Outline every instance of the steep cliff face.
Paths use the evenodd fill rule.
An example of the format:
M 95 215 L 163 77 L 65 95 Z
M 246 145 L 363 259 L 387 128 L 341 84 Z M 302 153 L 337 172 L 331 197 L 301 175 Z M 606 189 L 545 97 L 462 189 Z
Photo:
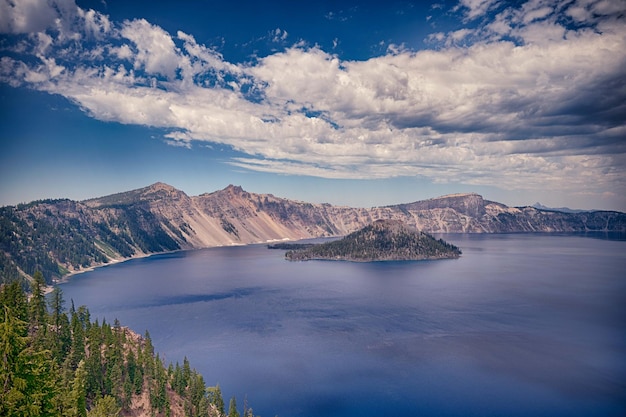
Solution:
M 66 200 L 46 200 L 18 206 L 0 208 L 0 271 L 4 281 L 41 270 L 48 281 L 72 272 L 108 262 L 157 252 L 227 245 L 237 245 L 282 240 L 294 240 L 317 237 L 347 235 L 378 220 L 397 220 L 428 233 L 476 233 L 626 231 L 626 213 L 604 211 L 573 213 L 540 210 L 532 207 L 517 208 L 486 200 L 477 194 L 457 194 L 399 205 L 366 209 L 307 203 L 280 198 L 270 194 L 254 194 L 232 185 L 222 190 L 191 197 L 167 184 L 157 183 L 148 187 L 82 202 Z

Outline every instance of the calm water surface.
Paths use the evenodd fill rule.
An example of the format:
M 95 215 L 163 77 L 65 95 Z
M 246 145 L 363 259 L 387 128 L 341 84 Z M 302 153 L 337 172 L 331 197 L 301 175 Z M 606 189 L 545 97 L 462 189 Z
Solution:
M 219 382 L 226 401 L 235 394 L 241 407 L 245 396 L 255 413 L 264 417 L 371 416 L 626 416 L 626 241 L 563 235 L 512 234 L 508 235 L 444 235 L 445 239 L 461 247 L 464 255 L 458 260 L 415 262 L 361 263 L 311 261 L 292 264 L 282 259 L 284 251 L 268 250 L 265 246 L 229 247 L 160 255 L 103 268 L 76 276 L 62 286 L 66 300 L 88 306 L 94 318 L 118 319 L 141 334 L 148 328 L 156 348 L 168 362 L 181 362 L 186 355 L 210 386 Z

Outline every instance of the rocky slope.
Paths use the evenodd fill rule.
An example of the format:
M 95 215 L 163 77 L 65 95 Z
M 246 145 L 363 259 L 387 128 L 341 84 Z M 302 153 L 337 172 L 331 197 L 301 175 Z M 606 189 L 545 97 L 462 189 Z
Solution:
M 41 270 L 48 282 L 70 273 L 105 263 L 165 251 L 321 237 L 346 235 L 380 219 L 394 219 L 429 233 L 583 232 L 593 231 L 626 232 L 626 213 L 604 211 L 569 213 L 541 210 L 531 207 L 517 208 L 486 200 L 477 194 L 458 194 L 393 206 L 370 208 L 351 208 L 289 200 L 266 194 L 250 193 L 232 184 L 223 190 L 191 197 L 167 184 L 157 183 L 145 188 L 80 202 L 65 200 L 46 200 L 15 206 L 0 207 L 0 273 L 4 281 L 34 274 L 34 270 Z

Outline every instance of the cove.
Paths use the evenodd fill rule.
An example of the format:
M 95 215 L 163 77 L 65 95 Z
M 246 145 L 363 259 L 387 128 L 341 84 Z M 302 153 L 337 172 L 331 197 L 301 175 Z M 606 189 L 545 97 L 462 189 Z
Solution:
M 284 251 L 266 249 L 265 245 L 226 247 L 158 255 L 109 266 L 75 276 L 61 286 L 66 301 L 88 306 L 94 319 L 118 320 L 140 333 L 149 330 L 157 351 L 169 362 L 181 362 L 186 355 L 194 367 L 202 373 L 208 385 L 220 384 L 226 400 L 235 394 L 241 407 L 245 399 L 257 415 L 285 417 L 415 415 L 432 416 L 620 416 L 626 414 L 626 241 L 566 235 L 510 234 L 502 235 L 441 235 L 464 251 L 460 260 L 362 263 L 320 261 L 290 262 L 283 260 Z

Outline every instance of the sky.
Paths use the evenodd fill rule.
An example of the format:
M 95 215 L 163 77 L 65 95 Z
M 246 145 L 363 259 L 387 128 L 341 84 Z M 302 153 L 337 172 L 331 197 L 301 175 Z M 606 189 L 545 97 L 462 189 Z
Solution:
M 452 193 L 476 192 L 491 200 L 518 207 L 539 202 L 547 206 L 626 211 L 626 0 L 435 1 L 250 1 L 0 0 L 0 206 L 47 198 L 87 199 L 165 182 L 195 196 L 234 184 L 250 191 L 311 202 L 367 207 L 410 202 Z

